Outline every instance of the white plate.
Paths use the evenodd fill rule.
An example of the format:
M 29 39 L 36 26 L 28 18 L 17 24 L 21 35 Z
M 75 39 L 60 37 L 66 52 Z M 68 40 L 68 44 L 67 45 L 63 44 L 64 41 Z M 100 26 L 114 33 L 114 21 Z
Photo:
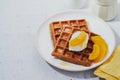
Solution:
M 105 60 L 109 58 L 112 53 L 113 50 L 115 46 L 115 38 L 113 32 L 110 28 L 104 21 L 97 17 L 92 15 L 91 14 L 84 11 L 80 11 L 74 10 L 72 11 L 68 11 L 60 13 L 57 14 L 52 16 L 45 21 L 43 23 L 40 27 L 37 33 L 37 40 L 36 42 L 37 48 L 41 56 L 50 64 L 58 68 L 69 71 L 81 71 L 91 69 L 98 66 L 98 65 L 102 64 Z M 104 38 L 108 45 L 108 52 L 105 58 L 101 61 L 97 63 L 92 64 L 90 67 L 86 67 L 79 65 L 74 64 L 67 62 L 63 62 L 62 60 L 58 59 L 57 59 L 52 56 L 51 55 L 52 50 L 53 50 L 51 41 L 50 37 L 49 28 L 49 24 L 54 21 L 62 20 L 77 19 L 83 19 L 83 18 L 87 20 L 89 29 L 93 32 L 98 34 L 102 36 Z

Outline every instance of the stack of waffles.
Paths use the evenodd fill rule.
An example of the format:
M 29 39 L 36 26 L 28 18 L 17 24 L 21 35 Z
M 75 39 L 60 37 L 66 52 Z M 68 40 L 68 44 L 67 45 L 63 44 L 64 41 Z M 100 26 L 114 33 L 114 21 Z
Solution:
M 88 59 L 90 53 L 92 52 L 93 48 L 93 42 L 91 41 L 91 37 L 97 35 L 89 31 L 88 26 L 87 28 L 87 23 L 85 19 L 81 19 L 79 20 L 74 20 L 58 21 L 50 23 L 50 32 L 51 38 L 53 45 L 54 48 L 52 52 L 52 56 L 56 56 L 55 57 L 65 61 L 71 62 L 72 63 L 81 65 L 86 66 L 90 66 L 92 63 L 93 62 Z M 74 32 L 76 32 L 77 31 L 86 31 L 84 32 L 88 33 L 89 37 L 89 40 L 87 46 L 84 50 L 80 51 L 70 51 L 68 48 L 68 44 L 71 37 Z

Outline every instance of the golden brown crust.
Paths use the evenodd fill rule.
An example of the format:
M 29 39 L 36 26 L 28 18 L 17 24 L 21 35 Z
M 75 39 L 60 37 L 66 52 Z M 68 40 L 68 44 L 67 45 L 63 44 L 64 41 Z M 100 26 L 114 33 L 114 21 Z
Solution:
M 81 19 L 79 20 L 69 20 L 61 21 L 57 21 L 50 23 L 50 33 L 53 46 L 55 46 L 56 43 L 58 38 L 59 38 L 61 32 L 64 26 L 71 26 L 76 28 L 80 28 L 82 30 L 90 31 L 89 30 L 87 26 L 87 23 L 85 19 Z
M 54 56 L 58 58 L 72 63 L 81 65 L 86 66 L 90 66 L 92 62 L 89 60 L 88 59 L 90 53 L 92 52 L 93 48 L 93 42 L 91 41 L 91 37 L 97 35 L 89 31 L 89 29 L 88 29 L 86 21 L 83 19 L 81 20 L 75 20 L 63 21 L 59 22 L 61 21 L 51 23 L 50 28 L 50 32 L 52 41 L 54 46 L 54 50 L 52 52 L 52 56 Z M 88 33 L 89 37 L 88 45 L 87 46 L 84 50 L 75 52 L 76 51 L 69 51 L 68 46 L 68 44 L 72 34 L 77 31 L 80 31 L 83 30 L 87 33 Z M 70 21 L 74 21 L 77 22 L 73 25 L 75 26 L 69 26 L 70 24 Z M 63 27 L 63 24 L 62 26 L 63 22 L 65 22 L 69 23 L 69 25 L 65 24 Z M 56 35 L 58 35 L 58 38 L 56 38 Z M 78 22 L 81 22 L 79 25 Z
M 54 33 L 55 35 L 54 30 L 52 25 L 54 24 L 50 24 L 49 31 L 50 29 L 50 35 L 53 46 L 54 46 L 56 41 L 55 40 Z

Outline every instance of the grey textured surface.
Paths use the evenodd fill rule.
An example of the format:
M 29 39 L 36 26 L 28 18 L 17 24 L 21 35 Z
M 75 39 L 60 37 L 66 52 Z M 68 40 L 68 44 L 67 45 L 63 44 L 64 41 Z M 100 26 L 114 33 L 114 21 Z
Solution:
M 35 47 L 35 38 L 36 32 L 38 29 L 41 23 L 45 20 L 51 15 L 59 12 L 68 10 L 69 9 L 76 9 L 74 6 L 74 0 L 0 0 L 0 80 L 49 80 L 86 80 L 82 78 L 91 78 L 93 77 L 95 79 L 90 79 L 93 80 L 98 80 L 98 78 L 95 78 L 94 77 L 93 73 L 94 69 L 86 71 L 80 72 L 70 72 L 61 70 L 53 67 L 45 62 L 43 58 L 40 56 Z M 120 43 L 120 10 L 119 11 L 118 9 L 118 14 L 116 18 L 112 21 L 107 23 L 113 30 L 115 32 L 117 44 Z M 119 9 L 120 9 L 120 4 L 119 5 Z

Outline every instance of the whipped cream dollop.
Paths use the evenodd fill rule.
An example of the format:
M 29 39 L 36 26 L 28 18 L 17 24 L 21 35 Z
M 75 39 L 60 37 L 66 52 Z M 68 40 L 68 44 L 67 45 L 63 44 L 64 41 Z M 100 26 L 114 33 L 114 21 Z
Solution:
M 69 39 L 69 43 L 68 47 L 69 45 L 69 50 L 72 51 L 81 51 L 87 47 L 88 40 L 89 38 L 88 33 L 87 33 L 84 31 L 78 31 L 74 33 L 73 33 L 70 40 Z

